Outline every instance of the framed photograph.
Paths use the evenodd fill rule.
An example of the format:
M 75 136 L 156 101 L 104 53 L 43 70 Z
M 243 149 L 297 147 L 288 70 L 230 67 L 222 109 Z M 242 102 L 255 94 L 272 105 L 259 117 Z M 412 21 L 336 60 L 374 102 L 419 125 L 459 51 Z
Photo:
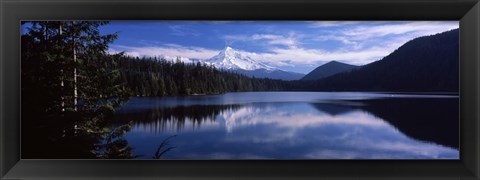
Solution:
M 1 177 L 6 179 L 55 178 L 167 178 L 203 179 L 208 178 L 272 179 L 285 178 L 335 178 L 339 179 L 360 178 L 404 179 L 415 178 L 450 179 L 476 179 L 480 177 L 479 154 L 479 84 L 480 6 L 477 0 L 453 1 L 337 1 L 139 1 L 5 1 L 1 2 L 1 111 Z

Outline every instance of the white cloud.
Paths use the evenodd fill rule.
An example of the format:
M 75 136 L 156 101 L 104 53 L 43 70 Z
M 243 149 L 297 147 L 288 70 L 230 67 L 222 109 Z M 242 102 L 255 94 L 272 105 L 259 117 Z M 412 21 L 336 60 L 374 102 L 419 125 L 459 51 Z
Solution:
M 179 56 L 189 58 L 201 58 L 203 59 L 212 57 L 217 54 L 221 50 L 216 50 L 199 47 L 188 47 L 175 44 L 167 44 L 163 46 L 134 47 L 117 45 L 111 47 L 109 52 L 117 52 L 124 51 L 128 55 L 137 57 L 141 57 L 145 56 L 150 57 L 165 55 L 168 56 L 175 57 Z
M 297 44 L 296 40 L 293 36 L 293 34 L 291 34 L 287 37 L 282 36 L 278 35 L 266 34 L 255 34 L 250 38 L 253 40 L 267 40 L 267 43 L 271 45 L 281 45 L 292 46 L 296 46 Z
M 347 25 L 350 25 L 362 23 L 364 21 L 309 21 L 307 22 L 311 22 L 312 25 L 310 26 L 315 27 L 335 27 Z
M 459 28 L 458 21 L 415 21 L 411 22 L 405 22 L 393 24 L 386 24 L 370 26 L 360 26 L 340 32 L 344 35 L 354 40 L 363 40 L 371 38 L 387 36 L 388 35 L 420 36 L 435 34 L 457 28 Z
M 345 63 L 360 65 L 368 63 L 379 59 L 391 52 L 389 49 L 385 49 L 380 47 L 373 47 L 368 49 L 360 50 L 341 50 L 329 51 L 317 49 L 311 49 L 295 47 L 291 47 L 287 48 L 272 48 L 271 52 L 261 53 L 250 53 L 249 56 L 253 58 L 269 64 L 275 66 L 288 66 L 292 64 L 316 64 L 320 62 L 323 62 L 335 60 L 341 61 Z
M 329 31 L 329 33 L 311 38 L 311 40 L 321 43 L 327 43 L 327 41 L 336 41 L 340 42 L 344 45 L 336 50 L 326 51 L 323 52 L 319 60 L 342 60 L 348 63 L 360 65 L 379 60 L 410 40 L 420 36 L 431 35 L 454 29 L 459 27 L 458 21 L 415 21 L 395 22 L 393 25 L 392 22 L 377 21 L 366 23 L 366 25 L 356 25 L 362 21 L 354 22 L 349 21 L 343 22 L 339 21 L 328 21 L 324 22 L 312 22 L 312 27 L 318 28 L 335 26 L 338 27 L 336 31 Z
M 286 36 L 273 34 L 254 34 L 249 36 L 243 35 L 228 35 L 224 36 L 224 38 L 229 45 L 236 41 L 241 41 L 245 42 L 252 41 L 263 41 L 267 45 L 282 45 L 290 47 L 294 47 L 298 45 L 297 37 L 295 37 L 295 33 L 290 33 Z
M 378 44 L 389 49 L 395 46 L 396 47 L 414 38 L 427 35 L 431 35 L 454 29 L 459 27 L 458 21 L 412 21 L 410 22 L 398 22 L 394 24 L 376 23 L 368 25 L 362 25 L 351 27 L 340 28 L 336 31 L 331 31 L 323 35 L 315 37 L 312 39 L 320 42 L 325 41 L 339 41 L 345 44 L 346 47 L 353 46 L 359 48 L 374 44 Z
M 199 36 L 200 34 L 200 33 L 193 29 L 182 25 L 171 25 L 167 27 L 171 30 L 171 34 L 173 35 L 180 36 L 186 36 L 190 35 L 195 36 Z

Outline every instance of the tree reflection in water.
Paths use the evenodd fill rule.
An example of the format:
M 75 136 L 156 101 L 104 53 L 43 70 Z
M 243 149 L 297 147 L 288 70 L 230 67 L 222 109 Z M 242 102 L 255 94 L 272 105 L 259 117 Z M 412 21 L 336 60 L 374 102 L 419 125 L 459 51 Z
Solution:
M 116 121 L 122 123 L 132 121 L 134 126 L 140 126 L 156 133 L 168 131 L 175 129 L 177 133 L 185 129 L 186 124 L 191 125 L 193 130 L 194 129 L 201 126 L 206 123 L 215 123 L 216 119 L 216 116 L 226 111 L 236 111 L 244 105 L 234 104 L 236 105 L 201 105 L 183 106 L 171 107 L 155 108 L 142 111 L 138 111 L 119 113 L 115 116 Z
M 380 99 L 321 101 L 314 103 L 295 102 L 253 103 L 220 105 L 199 105 L 164 107 L 153 107 L 149 109 L 125 111 L 116 114 L 115 118 L 117 122 L 124 122 L 133 121 L 133 134 L 128 136 L 143 153 L 157 150 L 155 154 L 160 154 L 161 149 L 166 150 L 165 146 L 156 147 L 146 144 L 154 142 L 160 136 L 167 136 L 173 132 L 180 138 L 175 140 L 176 148 L 168 158 L 184 158 L 193 157 L 189 152 L 195 152 L 203 158 L 210 158 L 204 153 L 227 152 L 239 152 L 234 147 L 243 145 L 245 152 L 252 152 L 252 158 L 258 149 L 276 147 L 277 140 L 293 142 L 303 142 L 312 141 L 307 144 L 298 144 L 297 147 L 318 146 L 310 143 L 326 140 L 325 144 L 336 138 L 347 138 L 338 133 L 356 134 L 361 133 L 351 137 L 344 145 L 324 144 L 319 147 L 330 148 L 333 154 L 338 147 L 338 154 L 350 147 L 347 143 L 359 143 L 357 140 L 390 141 L 400 149 L 396 150 L 392 147 L 380 146 L 367 145 L 356 153 L 362 157 L 363 150 L 373 148 L 371 153 L 378 151 L 384 153 L 391 151 L 391 153 L 405 152 L 406 154 L 391 154 L 394 158 L 408 157 L 408 151 L 414 155 L 414 151 L 435 150 L 431 157 L 440 152 L 442 157 L 454 157 L 456 151 L 442 146 L 452 147 L 458 149 L 458 135 L 458 119 L 454 117 L 459 111 L 451 111 L 452 107 L 458 106 L 458 98 L 437 99 L 433 98 L 400 98 Z M 233 154 L 228 155 L 220 153 L 220 157 L 238 157 Z M 286 148 L 295 154 L 293 146 Z M 269 143 L 260 148 L 258 143 Z M 296 149 L 297 153 L 302 153 L 302 149 Z M 389 157 L 387 153 L 381 156 Z M 413 148 L 409 150 L 400 148 Z M 348 153 L 357 151 L 353 149 Z M 414 156 L 418 158 L 424 155 Z

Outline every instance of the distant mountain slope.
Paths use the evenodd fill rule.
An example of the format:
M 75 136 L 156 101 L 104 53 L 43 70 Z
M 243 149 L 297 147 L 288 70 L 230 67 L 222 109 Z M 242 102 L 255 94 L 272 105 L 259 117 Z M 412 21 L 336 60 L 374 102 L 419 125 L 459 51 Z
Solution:
M 298 73 L 285 71 L 276 69 L 274 70 L 259 69 L 255 70 L 246 70 L 238 69 L 234 71 L 245 75 L 250 77 L 261 78 L 279 79 L 284 80 L 298 80 L 302 78 L 305 74 Z
M 340 62 L 335 61 L 331 61 L 318 67 L 303 77 L 302 80 L 316 80 L 331 76 L 342 72 L 350 71 L 353 69 L 357 68 L 358 66 L 348 64 Z
M 363 66 L 350 72 L 341 73 L 319 80 L 301 84 L 306 89 L 326 91 L 397 91 L 452 92 L 458 92 L 459 80 L 459 29 L 453 30 L 433 35 L 416 38 L 406 43 L 389 55 L 378 61 Z

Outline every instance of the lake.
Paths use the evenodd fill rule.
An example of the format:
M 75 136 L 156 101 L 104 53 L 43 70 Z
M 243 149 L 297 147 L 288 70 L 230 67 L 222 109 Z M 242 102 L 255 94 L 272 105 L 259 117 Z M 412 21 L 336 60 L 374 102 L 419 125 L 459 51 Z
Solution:
M 135 154 L 144 159 L 151 159 L 162 142 L 164 142 L 162 149 L 173 148 L 161 155 L 161 159 L 459 159 L 459 99 L 457 95 L 400 94 L 379 93 L 333 92 L 241 92 L 215 95 L 172 97 L 133 97 L 115 113 L 115 121 L 119 124 L 132 121 L 132 129 L 124 137 Z

